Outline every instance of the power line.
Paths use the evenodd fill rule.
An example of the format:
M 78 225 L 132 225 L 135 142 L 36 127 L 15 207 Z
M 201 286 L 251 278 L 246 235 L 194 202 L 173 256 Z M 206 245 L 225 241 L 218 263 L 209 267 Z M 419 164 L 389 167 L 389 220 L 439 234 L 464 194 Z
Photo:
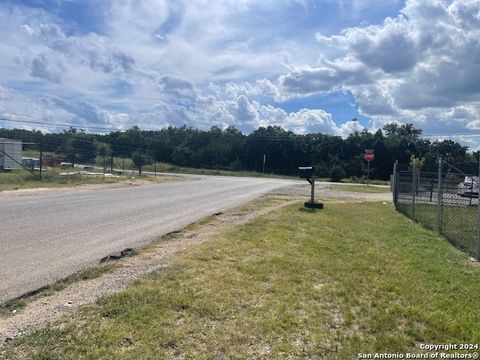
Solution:
M 74 128 L 87 129 L 103 131 L 113 131 L 117 130 L 118 132 L 118 128 L 107 128 L 91 126 L 86 126 L 78 124 L 56 123 L 48 123 L 39 121 L 27 120 L 19 120 L 7 118 L 0 116 L 0 121 L 17 123 L 21 123 L 39 125 L 53 126 Z
M 480 137 L 480 134 L 464 133 L 452 133 L 448 134 L 434 134 L 420 135 L 423 137 L 429 137 L 427 138 L 436 137 L 467 137 L 473 138 Z
M 106 131 L 121 131 L 121 129 L 109 127 L 111 128 L 104 127 L 85 125 L 81 124 L 67 123 L 49 123 L 40 121 L 30 120 L 23 120 L 13 119 L 2 116 L 0 116 L 0 121 L 14 123 L 19 123 L 35 125 L 55 126 L 59 127 L 85 129 L 89 130 Z M 429 138 L 456 137 L 476 138 L 480 137 L 480 133 L 477 134 L 473 133 L 446 133 L 442 134 L 421 134 L 420 137 Z M 290 135 L 256 135 L 253 137 L 257 140 L 280 141 L 285 140 L 289 140 L 300 135 L 295 133 Z M 156 131 L 161 129 L 141 129 L 144 131 Z M 311 134 L 304 134 L 307 135 L 313 135 Z

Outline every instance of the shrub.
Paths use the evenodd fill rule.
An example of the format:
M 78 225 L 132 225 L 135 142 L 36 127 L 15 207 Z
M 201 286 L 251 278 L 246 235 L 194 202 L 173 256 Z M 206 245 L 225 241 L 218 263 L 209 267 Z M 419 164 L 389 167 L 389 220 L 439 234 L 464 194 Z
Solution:
M 334 166 L 330 171 L 330 179 L 333 181 L 339 181 L 345 177 L 345 173 L 344 169 L 340 166 Z

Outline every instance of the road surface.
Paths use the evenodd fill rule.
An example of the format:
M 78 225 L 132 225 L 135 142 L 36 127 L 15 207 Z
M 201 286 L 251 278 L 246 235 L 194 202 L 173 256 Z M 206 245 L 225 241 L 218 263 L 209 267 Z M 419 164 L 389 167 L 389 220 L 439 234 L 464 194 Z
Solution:
M 166 233 L 180 229 L 189 224 L 205 217 L 245 203 L 263 194 L 281 187 L 303 182 L 290 180 L 209 176 L 193 176 L 184 181 L 164 184 L 85 190 L 52 191 L 45 194 L 38 192 L 27 193 L 15 192 L 0 195 L 0 247 L 1 251 L 0 270 L 0 303 L 47 285 L 97 263 L 103 257 L 130 247 L 138 247 Z

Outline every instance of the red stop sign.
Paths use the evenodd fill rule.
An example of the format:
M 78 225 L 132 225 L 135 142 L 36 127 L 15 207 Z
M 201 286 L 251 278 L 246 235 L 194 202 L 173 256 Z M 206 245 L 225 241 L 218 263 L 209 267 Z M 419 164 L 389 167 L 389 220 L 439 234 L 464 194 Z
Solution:
M 363 157 L 364 159 L 365 160 L 369 162 L 373 160 L 374 158 L 374 153 L 372 152 L 366 152 Z

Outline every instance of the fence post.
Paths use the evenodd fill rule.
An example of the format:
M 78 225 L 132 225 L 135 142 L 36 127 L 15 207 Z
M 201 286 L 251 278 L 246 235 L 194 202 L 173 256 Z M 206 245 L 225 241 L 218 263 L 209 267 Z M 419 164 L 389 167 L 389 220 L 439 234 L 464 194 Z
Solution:
M 473 192 L 474 188 L 473 189 L 474 185 L 474 181 L 473 181 L 474 179 L 472 175 L 470 187 L 472 194 L 470 197 L 469 195 L 469 206 L 473 205 L 472 204 Z
M 411 211 L 412 219 L 415 220 L 416 194 L 416 163 L 415 158 L 413 158 L 412 163 L 413 163 L 412 170 L 412 209 Z
M 40 133 L 40 154 L 39 158 L 40 162 L 39 167 L 39 179 L 42 180 L 43 176 L 43 163 L 43 133 Z
M 393 172 L 392 187 L 393 201 L 395 209 L 397 209 L 398 193 L 398 160 L 396 160 L 394 164 Z
M 443 158 L 439 157 L 438 162 L 438 182 L 437 203 L 437 223 L 438 231 L 441 235 L 443 231 L 443 194 L 442 173 L 442 159 Z
M 477 202 L 477 257 L 476 257 L 478 261 L 480 258 L 480 194 L 479 194 Z M 478 174 L 480 178 L 480 152 L 479 154 L 479 170 Z M 479 186 L 478 181 L 476 185 L 477 187 L 477 192 Z M 472 191 L 473 193 L 473 188 Z
M 110 173 L 113 174 L 113 164 L 114 160 L 113 151 L 111 151 L 110 168 Z

